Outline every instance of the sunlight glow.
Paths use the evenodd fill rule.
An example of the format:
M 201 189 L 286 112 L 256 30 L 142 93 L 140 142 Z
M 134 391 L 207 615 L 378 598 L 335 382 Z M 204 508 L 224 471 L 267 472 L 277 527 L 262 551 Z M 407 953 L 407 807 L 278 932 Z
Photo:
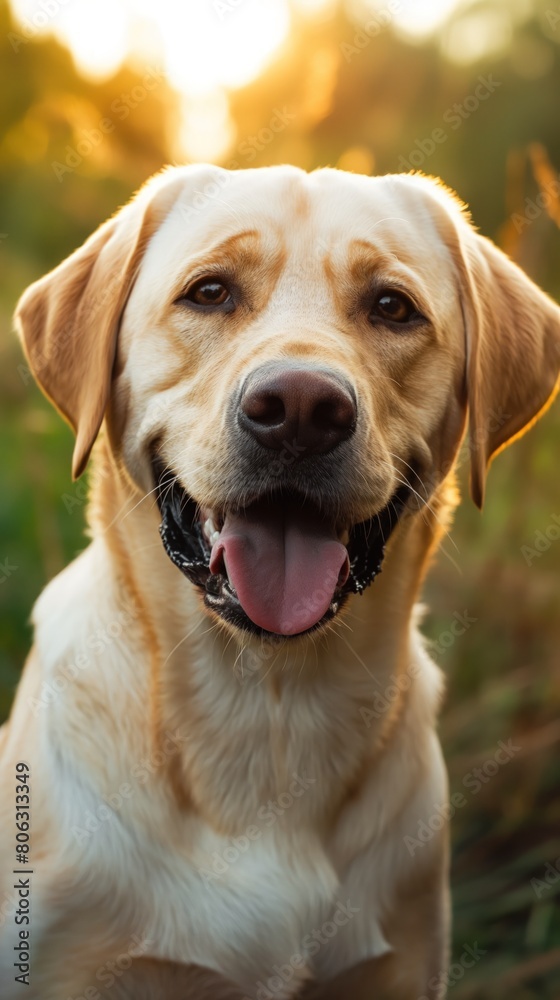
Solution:
M 400 0 L 395 13 L 395 25 L 404 34 L 422 38 L 431 35 L 438 29 L 448 16 L 458 5 L 458 0 Z
M 334 13 L 336 6 L 336 0 L 293 0 L 294 6 L 303 13 L 312 16 L 319 15 L 322 17 L 330 16 Z
M 48 0 L 11 0 L 13 10 L 21 24 L 26 25 L 30 36 L 53 32 L 70 49 L 80 70 L 86 75 L 102 78 L 113 73 L 135 47 L 139 33 L 142 38 L 142 55 L 147 59 L 150 47 L 147 35 L 151 30 L 153 54 L 162 53 L 164 67 L 171 85 L 188 95 L 207 94 L 221 87 L 240 87 L 255 78 L 287 36 L 290 23 L 289 0 L 194 0 L 159 0 L 155 3 L 144 0 Z M 314 0 L 317 7 L 325 0 Z M 144 30 L 138 33 L 138 22 Z
M 27 39 L 50 32 L 70 49 L 80 72 L 97 80 L 112 75 L 127 58 L 134 64 L 162 71 L 171 85 L 183 95 L 183 120 L 177 140 L 177 156 L 216 160 L 225 155 L 236 139 L 229 111 L 227 91 L 245 85 L 258 76 L 289 37 L 292 11 L 320 20 L 333 14 L 336 0 L 154 0 L 11 0 L 13 10 Z M 389 12 L 391 25 L 400 34 L 421 39 L 440 29 L 460 0 L 344 0 L 358 25 L 377 11 Z M 447 38 L 448 48 L 453 49 L 456 35 Z
M 447 18 L 459 4 L 460 0 L 345 0 L 356 22 L 366 22 L 368 18 L 375 19 L 376 15 L 384 17 L 383 23 L 390 23 L 398 33 L 414 40 L 423 40 L 437 31 L 445 22 Z
M 114 73 L 127 58 L 137 65 L 140 58 L 148 67 L 161 69 L 171 86 L 183 94 L 183 122 L 177 142 L 177 156 L 215 160 L 226 153 L 235 138 L 225 90 L 246 85 L 259 74 L 287 37 L 290 26 L 290 0 L 187 0 L 87 0 L 11 0 L 13 9 L 27 38 L 51 32 L 70 50 L 81 73 L 99 80 Z M 296 0 L 312 14 L 328 5 L 329 0 Z
M 101 79 L 114 73 L 123 62 L 129 48 L 129 21 L 127 13 L 121 0 L 80 0 L 76 2 L 69 0 L 51 0 L 50 4 L 36 0 L 12 0 L 12 7 L 18 19 L 31 37 L 52 32 L 62 44 L 69 48 L 78 67 L 85 76 L 95 79 Z
M 468 12 L 444 31 L 442 43 L 444 53 L 454 62 L 467 65 L 483 58 L 496 57 L 510 46 L 512 39 L 512 27 L 508 10 L 491 9 Z
M 255 78 L 287 35 L 290 21 L 287 0 L 267 0 L 266 5 L 259 0 L 202 0 L 179 3 L 174 0 L 158 0 L 158 17 L 166 54 L 166 61 L 170 83 L 190 95 L 208 93 L 220 86 L 240 87 Z
M 211 93 L 202 95 L 195 99 L 184 97 L 182 109 L 182 125 L 178 141 L 178 157 L 186 152 L 191 160 L 218 162 L 230 149 L 235 139 L 235 129 L 229 113 L 229 105 L 226 93 L 222 90 L 215 90 Z

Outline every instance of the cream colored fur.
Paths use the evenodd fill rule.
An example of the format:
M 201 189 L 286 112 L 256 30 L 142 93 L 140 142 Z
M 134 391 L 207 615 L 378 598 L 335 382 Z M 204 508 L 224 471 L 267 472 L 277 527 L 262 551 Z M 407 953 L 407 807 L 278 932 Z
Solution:
M 74 473 L 82 471 L 103 419 L 106 427 L 96 447 L 90 520 L 93 539 L 86 550 L 45 589 L 34 609 L 35 643 L 0 741 L 0 979 L 5 1000 L 21 995 L 38 1000 L 125 998 L 362 997 L 392 1000 L 434 999 L 447 961 L 447 833 L 444 828 L 413 853 L 407 840 L 447 801 L 446 773 L 434 728 L 443 684 L 416 627 L 414 607 L 426 567 L 455 502 L 453 467 L 469 413 L 473 496 L 481 504 L 486 467 L 493 454 L 538 414 L 553 392 L 560 364 L 560 310 L 513 265 L 473 230 L 456 198 L 423 176 L 367 178 L 326 170 L 310 175 L 289 167 L 230 174 L 213 167 L 188 167 L 165 171 L 55 271 L 25 293 L 17 315 L 25 349 L 40 383 L 77 432 Z M 148 453 L 154 440 L 193 498 L 212 508 L 234 457 L 227 448 L 227 404 L 241 376 L 276 357 L 315 359 L 342 372 L 355 386 L 365 427 L 349 517 L 358 522 L 381 509 L 407 474 L 407 455 L 421 456 L 428 495 L 401 520 L 390 541 L 382 574 L 327 630 L 274 647 L 217 625 L 161 546 Z M 31 987 L 14 984 L 15 764 L 22 759 L 30 764 L 32 795 Z M 369 273 L 411 292 L 431 322 L 419 337 L 374 332 L 349 306 Z M 173 303 L 190 276 L 218 263 L 247 287 L 249 306 L 230 319 L 188 318 Z

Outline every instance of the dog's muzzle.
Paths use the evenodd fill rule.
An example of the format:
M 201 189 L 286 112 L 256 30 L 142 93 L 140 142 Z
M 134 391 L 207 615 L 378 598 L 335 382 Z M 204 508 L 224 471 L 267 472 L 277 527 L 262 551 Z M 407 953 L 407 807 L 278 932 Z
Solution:
M 343 511 L 344 481 L 352 472 L 352 439 L 359 421 L 355 391 L 339 373 L 312 365 L 280 362 L 259 367 L 244 381 L 232 404 L 231 423 L 232 484 L 224 484 L 224 496 L 229 498 L 222 510 L 199 509 L 175 476 L 158 458 L 153 465 L 162 517 L 161 536 L 170 558 L 192 582 L 204 591 L 206 605 L 239 628 L 261 635 L 286 637 L 311 632 L 335 617 L 350 593 L 361 593 L 381 570 L 385 545 L 405 506 L 410 491 L 405 487 L 392 497 L 389 504 L 367 521 L 353 525 L 345 522 Z

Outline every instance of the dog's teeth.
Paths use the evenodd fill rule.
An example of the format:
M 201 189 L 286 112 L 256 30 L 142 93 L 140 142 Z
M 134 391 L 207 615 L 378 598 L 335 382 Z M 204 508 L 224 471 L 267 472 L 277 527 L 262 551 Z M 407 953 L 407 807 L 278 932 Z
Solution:
M 210 517 L 203 523 L 203 530 L 205 535 L 207 539 L 213 546 L 219 537 L 219 532 L 216 528 L 216 526 L 212 517 Z
M 203 523 L 203 531 L 208 541 L 212 545 L 214 545 L 220 537 L 220 533 L 216 527 L 215 523 L 212 517 L 210 517 Z

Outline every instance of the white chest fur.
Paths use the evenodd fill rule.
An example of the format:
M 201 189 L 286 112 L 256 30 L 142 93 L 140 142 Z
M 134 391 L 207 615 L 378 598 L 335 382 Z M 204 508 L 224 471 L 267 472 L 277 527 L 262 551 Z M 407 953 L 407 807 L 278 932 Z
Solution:
M 145 721 L 150 686 L 148 661 L 138 621 L 133 616 L 124 634 L 115 636 L 89 670 L 64 687 L 40 719 L 49 730 L 48 783 L 58 800 L 51 804 L 65 819 L 64 865 L 82 873 L 71 891 L 87 892 L 90 916 L 98 907 L 105 920 L 110 899 L 113 938 L 123 943 L 139 933 L 151 955 L 202 964 L 228 974 L 251 994 L 276 976 L 275 998 L 290 997 L 309 970 L 323 978 L 391 947 L 382 934 L 384 907 L 412 862 L 404 846 L 404 832 L 445 797 L 445 779 L 438 748 L 430 731 L 435 709 L 434 668 L 419 646 L 414 653 L 420 663 L 397 737 L 379 753 L 367 710 L 387 675 L 381 664 L 363 662 L 363 648 L 328 660 L 324 649 L 315 667 L 304 671 L 284 662 L 271 680 L 259 673 L 241 674 L 231 653 L 224 656 L 204 634 L 204 619 L 190 646 L 167 656 L 163 677 L 161 750 L 154 751 Z M 82 648 L 84 638 L 118 617 L 106 587 L 107 606 L 96 605 L 93 619 L 86 591 L 96 575 L 91 556 L 84 556 L 46 591 L 38 615 L 38 649 L 45 633 L 44 673 L 49 679 Z M 78 616 L 57 633 L 57 616 L 65 605 L 63 588 L 86 589 Z M 176 765 L 191 804 L 180 810 L 165 777 L 169 764 Z M 72 760 L 57 757 L 57 748 L 72 746 Z M 64 633 L 64 650 L 53 639 Z

